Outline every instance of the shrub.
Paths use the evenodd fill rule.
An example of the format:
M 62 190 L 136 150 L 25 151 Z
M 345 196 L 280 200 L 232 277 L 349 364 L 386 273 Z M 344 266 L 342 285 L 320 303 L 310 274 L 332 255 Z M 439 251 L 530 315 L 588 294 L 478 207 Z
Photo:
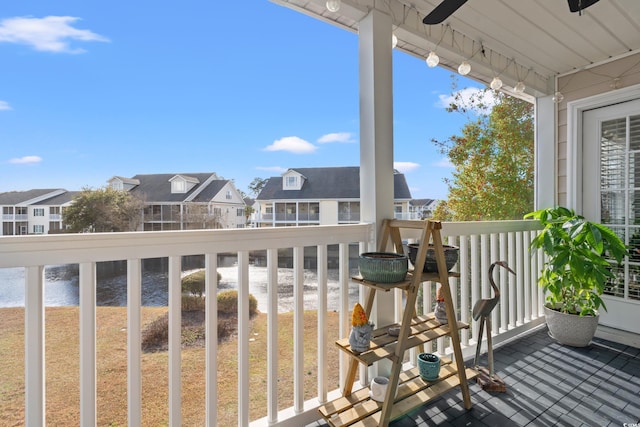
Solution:
M 217 297 L 218 307 L 218 313 L 228 315 L 236 315 L 237 311 L 238 303 L 237 305 L 238 291 L 236 290 L 227 290 L 219 293 Z M 249 296 L 249 313 L 250 317 L 254 317 L 257 313 L 257 299 L 251 293 Z
M 182 311 L 205 311 L 205 297 L 203 297 L 192 295 L 182 295 L 182 305 L 181 307 Z
M 200 270 L 185 276 L 182 280 L 182 292 L 187 293 L 200 297 L 204 294 L 205 286 L 205 270 Z
M 204 294 L 205 288 L 205 276 L 206 272 L 203 268 L 203 270 L 199 270 L 186 276 L 182 280 L 182 293 L 188 293 L 200 297 Z M 217 276 L 218 282 L 220 282 L 222 275 L 217 271 Z

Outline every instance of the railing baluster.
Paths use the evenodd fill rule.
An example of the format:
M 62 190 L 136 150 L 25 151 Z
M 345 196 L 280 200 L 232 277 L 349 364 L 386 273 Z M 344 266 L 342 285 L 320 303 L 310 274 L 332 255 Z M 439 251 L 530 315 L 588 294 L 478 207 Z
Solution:
M 327 402 L 328 385 L 327 382 L 327 351 L 328 339 L 327 328 L 328 324 L 327 317 L 327 312 L 328 308 L 327 303 L 328 284 L 327 273 L 327 245 L 319 245 L 317 248 L 317 278 L 318 284 L 317 289 L 318 307 L 317 320 L 318 318 L 317 331 L 318 359 L 318 399 L 319 403 L 323 403 Z
M 169 398 L 169 426 L 174 427 L 179 427 L 181 424 L 181 276 L 181 256 L 169 256 L 168 279 L 169 329 L 168 336 Z
M 459 245 L 460 247 L 459 254 L 460 258 L 459 262 L 460 278 L 461 308 L 461 321 L 467 323 L 470 321 L 471 305 L 471 298 L 469 286 L 469 278 L 470 274 L 468 265 L 469 261 L 469 236 L 461 236 Z M 467 329 L 461 329 L 461 338 L 463 346 L 468 346 L 470 337 L 469 330 Z
M 471 288 L 472 308 L 477 300 L 481 298 L 480 293 L 480 275 L 479 273 L 480 269 L 479 265 L 480 261 L 480 239 L 478 235 L 471 235 L 471 278 L 470 276 L 471 284 Z M 471 329 L 472 336 L 477 336 L 478 328 L 478 321 L 472 321 L 472 331 Z M 472 342 L 475 344 L 477 340 L 476 338 L 472 338 Z
M 44 266 L 30 266 L 25 269 L 25 402 L 25 426 L 45 426 L 45 320 L 44 297 Z
M 80 426 L 93 426 L 97 425 L 96 394 L 96 270 L 95 263 L 80 263 L 79 269 L 80 341 Z
M 530 242 L 530 236 L 528 232 L 520 232 L 523 236 L 523 253 L 521 257 L 522 258 L 523 272 L 524 300 L 524 322 L 526 323 L 530 321 L 532 317 L 532 302 L 533 300 L 532 295 L 534 291 L 531 281 L 531 265 L 528 261 L 528 250 Z
M 217 295 L 218 282 L 217 269 L 217 254 L 205 254 L 205 373 L 206 377 L 205 384 L 205 401 L 206 423 L 206 427 L 213 427 L 217 425 L 218 409 L 217 411 L 218 389 L 217 385 L 218 379 L 217 371 L 218 335 L 218 318 Z
M 522 233 L 518 231 L 515 235 L 516 244 L 515 249 L 516 263 L 516 267 L 515 271 L 518 273 L 516 277 L 517 291 L 516 290 L 517 304 L 517 321 L 516 325 L 520 326 L 524 324 L 525 316 L 525 296 L 523 280 L 523 263 L 522 259 L 523 251 L 522 247 L 523 243 Z
M 269 424 L 275 423 L 278 419 L 278 293 L 278 253 L 277 249 L 267 249 L 267 314 L 268 324 L 267 381 L 267 418 Z
M 296 246 L 293 253 L 294 273 L 294 329 L 293 334 L 294 356 L 294 412 L 297 414 L 302 412 L 304 407 L 304 309 L 304 267 L 303 263 L 304 259 L 304 247 Z
M 515 328 L 516 326 L 517 299 L 516 298 L 516 279 L 513 275 L 509 275 L 509 329 Z M 514 233 L 509 231 L 508 236 L 508 244 L 509 248 L 508 253 L 508 264 L 515 267 L 516 263 L 514 239 Z M 514 271 L 519 272 L 516 268 Z
M 248 426 L 249 421 L 249 330 L 250 326 L 249 319 L 249 288 L 248 265 L 248 251 L 240 251 L 238 254 L 238 260 L 237 264 L 238 272 L 238 297 L 237 301 L 238 307 L 238 405 L 238 427 Z
M 489 263 L 501 260 L 499 256 L 498 235 L 497 233 L 490 233 L 490 247 L 491 257 Z M 499 332 L 499 310 L 495 309 L 491 312 L 492 320 L 492 329 L 491 333 L 496 336 Z M 504 269 L 500 269 L 498 273 L 498 279 L 501 284 L 504 276 Z M 494 297 L 493 293 L 493 289 L 490 289 L 491 294 L 490 298 Z M 488 275 L 488 267 L 485 274 Z M 488 336 L 489 331 L 487 331 Z
M 343 337 L 347 335 L 351 324 L 349 316 L 349 284 L 350 280 L 349 275 L 349 249 L 348 244 L 340 244 L 339 249 L 339 275 L 340 303 L 339 336 Z M 343 390 L 345 382 L 346 374 L 349 360 L 347 354 L 341 351 L 339 355 L 339 388 Z M 360 253 L 363 252 L 362 242 L 360 245 Z
M 508 297 L 508 289 L 509 274 L 505 271 L 503 271 L 500 277 L 500 282 L 499 286 L 501 294 L 500 303 L 500 328 L 499 333 L 506 332 L 508 329 L 508 308 L 510 304 Z M 500 260 L 507 260 L 508 245 L 507 242 L 507 233 L 500 233 L 499 239 L 500 243 Z M 509 268 L 512 268 L 511 264 Z
M 142 425 L 141 407 L 142 387 L 141 340 L 141 259 L 129 259 L 127 262 L 127 344 L 128 364 L 127 368 L 128 376 L 127 394 L 128 408 L 128 426 L 137 426 Z

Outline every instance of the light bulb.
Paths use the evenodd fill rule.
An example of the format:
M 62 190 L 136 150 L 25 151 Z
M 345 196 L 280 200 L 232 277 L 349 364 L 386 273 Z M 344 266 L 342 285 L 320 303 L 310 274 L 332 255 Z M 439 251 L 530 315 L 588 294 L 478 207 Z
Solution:
M 559 103 L 563 101 L 564 100 L 564 96 L 561 92 L 557 91 L 558 92 L 555 92 L 553 97 L 552 99 L 555 103 Z
M 398 42 L 398 39 L 396 35 L 392 33 L 392 49 L 396 47 Z
M 326 8 L 331 12 L 335 12 L 339 11 L 341 5 L 341 1 L 339 0 L 328 0 L 326 3 Z
M 517 94 L 521 94 L 524 92 L 525 88 L 525 84 L 521 81 L 520 81 L 515 85 L 514 90 L 514 92 Z
M 426 62 L 428 66 L 432 68 L 437 66 L 439 63 L 439 56 L 433 51 L 431 51 L 426 59 Z
M 459 74 L 464 76 L 468 74 L 471 70 L 471 66 L 470 65 L 467 61 L 463 61 L 459 66 L 458 68 L 458 72 Z
M 494 77 L 490 84 L 491 89 L 495 90 L 499 90 L 502 87 L 503 83 L 502 81 L 498 76 Z

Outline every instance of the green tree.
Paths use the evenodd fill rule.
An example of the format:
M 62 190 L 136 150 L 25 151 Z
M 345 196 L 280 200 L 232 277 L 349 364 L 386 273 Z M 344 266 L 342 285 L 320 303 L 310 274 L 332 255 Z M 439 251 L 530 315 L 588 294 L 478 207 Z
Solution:
M 465 101 L 461 91 L 456 92 L 454 99 L 447 110 L 467 115 L 468 121 L 461 130 L 461 135 L 453 135 L 445 141 L 432 140 L 440 149 L 442 153 L 448 156 L 455 169 L 452 179 L 445 179 L 449 189 L 449 195 L 446 205 L 436 211 L 440 215 L 449 215 L 446 219 L 455 221 L 520 219 L 533 209 L 534 151 L 533 116 L 533 105 L 525 101 L 497 92 L 487 90 L 478 92 Z
M 267 183 L 268 179 L 264 179 L 257 177 L 252 180 L 252 181 L 248 186 L 249 192 L 255 196 L 257 196 L 258 195 L 265 185 Z
M 142 219 L 143 201 L 124 191 L 116 190 L 109 187 L 105 187 L 95 190 L 86 187 L 74 198 L 71 205 L 62 211 L 63 222 L 70 232 L 112 232 L 135 231 L 138 227 Z

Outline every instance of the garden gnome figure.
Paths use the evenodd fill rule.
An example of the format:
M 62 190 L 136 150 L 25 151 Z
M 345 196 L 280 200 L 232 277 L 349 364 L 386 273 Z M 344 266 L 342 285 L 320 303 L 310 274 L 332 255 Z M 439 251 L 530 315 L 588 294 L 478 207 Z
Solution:
M 355 304 L 352 316 L 352 330 L 349 338 L 349 342 L 352 351 L 359 353 L 368 350 L 370 347 L 371 334 L 373 330 L 373 324 L 369 323 L 367 316 L 362 306 L 358 303 Z
M 436 296 L 436 302 L 434 312 L 435 318 L 442 324 L 448 324 L 445 305 L 444 298 L 442 295 L 442 285 L 437 289 Z

